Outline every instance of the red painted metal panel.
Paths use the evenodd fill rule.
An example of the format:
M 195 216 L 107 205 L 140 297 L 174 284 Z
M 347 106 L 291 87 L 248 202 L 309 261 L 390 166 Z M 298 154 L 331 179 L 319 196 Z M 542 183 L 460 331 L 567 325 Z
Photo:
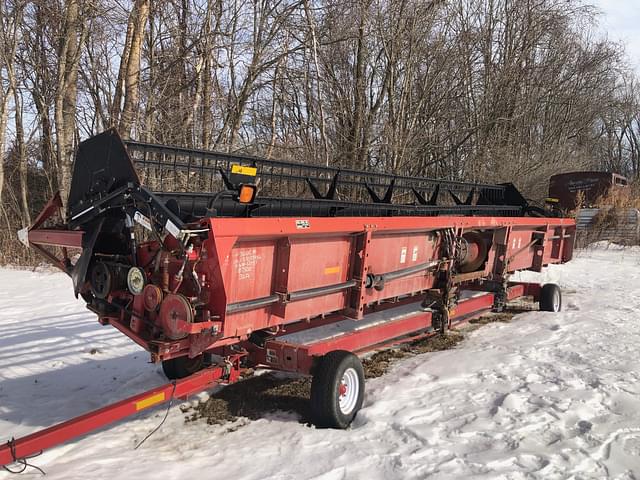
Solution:
M 512 300 L 520 297 L 527 296 L 533 296 L 536 301 L 538 300 L 541 288 L 540 284 L 534 283 L 513 283 L 515 284 L 510 284 L 507 290 L 507 296 L 508 300 Z
M 314 318 L 320 315 L 342 310 L 346 307 L 347 297 L 347 293 L 345 291 L 327 295 L 323 295 L 303 300 L 294 301 L 286 304 L 285 324 L 303 319 Z
M 38 229 L 28 231 L 28 238 L 30 243 L 41 245 L 56 246 L 74 248 L 82 248 L 83 231 L 58 230 L 52 229 Z
M 283 235 L 307 235 L 323 233 L 359 232 L 370 228 L 379 231 L 422 231 L 446 228 L 495 228 L 514 225 L 533 227 L 543 227 L 547 225 L 554 225 L 575 226 L 574 219 L 560 218 L 499 217 L 471 217 L 438 216 L 434 217 L 344 217 L 326 218 L 322 217 L 308 218 L 308 228 L 302 229 L 297 226 L 295 218 L 286 217 L 278 218 L 253 218 L 249 219 L 235 218 L 209 218 L 213 230 L 217 236 L 234 236 L 253 237 Z
M 422 232 L 373 234 L 368 252 L 369 256 L 368 270 L 370 274 L 382 274 L 400 270 L 438 259 L 439 255 L 440 242 L 434 232 L 429 231 Z M 365 302 L 369 303 L 388 298 L 428 289 L 432 287 L 434 282 L 433 272 L 423 271 L 385 283 L 384 290 L 380 291 L 372 288 L 365 291 Z
M 273 280 L 276 254 L 276 243 L 274 239 L 265 239 L 261 240 L 237 241 L 226 259 L 219 259 L 222 266 L 222 277 L 224 281 L 224 296 L 228 304 L 238 302 L 266 297 L 273 294 Z M 256 330 L 268 327 L 270 323 L 270 307 L 263 307 L 228 315 L 224 327 L 224 337 L 238 337 L 249 334 Z M 222 290 L 220 284 L 212 286 L 216 294 Z M 215 313 L 225 314 L 219 311 Z
M 486 294 L 476 295 L 470 298 L 460 301 L 456 307 L 450 313 L 450 319 L 453 320 L 475 313 L 491 309 L 494 301 L 494 295 L 491 293 L 484 293 Z
M 350 237 L 344 236 L 323 236 L 325 237 L 297 238 L 291 240 L 290 263 L 288 290 L 290 292 L 341 283 L 347 280 L 350 268 L 350 260 L 352 249 L 352 241 Z
M 273 293 L 272 288 L 275 251 L 275 243 L 274 239 L 255 241 L 238 241 L 231 251 L 230 259 L 224 266 L 225 285 L 228 303 L 232 303 L 247 300 L 269 296 Z
M 224 324 L 224 337 L 244 337 L 259 329 L 265 328 L 281 323 L 274 318 L 273 320 L 270 311 L 270 307 L 263 307 L 231 314 L 226 314 Z
M 277 315 L 281 316 L 284 324 L 310 318 L 344 309 L 347 305 L 348 297 L 346 290 L 335 293 L 320 294 L 307 299 L 293 300 L 288 299 L 288 295 L 307 290 L 341 284 L 351 278 L 351 260 L 353 253 L 353 241 L 351 236 L 326 236 L 306 238 L 289 238 L 285 244 L 281 244 L 281 249 L 278 255 L 279 259 L 286 257 L 286 264 L 280 261 L 277 266 L 275 291 L 284 298 L 285 302 L 272 310 Z
M 428 261 L 437 259 L 437 250 L 439 247 L 439 242 L 435 233 L 430 231 L 424 231 L 415 233 L 373 234 L 370 249 L 370 260 L 369 265 L 373 273 L 383 273 L 397 270 Z
M 533 231 L 529 229 L 512 228 L 507 244 L 506 256 L 508 259 L 508 271 L 514 271 L 531 267 L 534 253 L 532 241 L 533 241 Z

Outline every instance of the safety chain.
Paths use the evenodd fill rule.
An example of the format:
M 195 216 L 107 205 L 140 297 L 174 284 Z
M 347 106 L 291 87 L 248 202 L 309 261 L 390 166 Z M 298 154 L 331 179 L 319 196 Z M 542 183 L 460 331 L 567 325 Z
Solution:
M 12 470 L 7 466 L 3 464 L 3 469 L 9 473 L 14 474 L 18 474 L 22 473 L 29 467 L 33 468 L 39 471 L 42 475 L 46 475 L 46 472 L 41 468 L 35 465 L 28 462 L 29 459 L 34 458 L 42 454 L 42 450 L 35 454 L 28 456 L 21 457 L 17 457 L 16 452 L 16 443 L 15 438 L 12 437 L 6 444 L 10 451 L 13 463 L 16 463 L 21 465 L 18 470 Z

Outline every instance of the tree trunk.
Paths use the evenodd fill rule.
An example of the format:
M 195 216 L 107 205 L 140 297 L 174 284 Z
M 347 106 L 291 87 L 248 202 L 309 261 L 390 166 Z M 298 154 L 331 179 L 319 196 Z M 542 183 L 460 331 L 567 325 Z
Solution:
M 355 56 L 356 60 L 354 68 L 354 102 L 353 121 L 351 135 L 350 155 L 352 168 L 362 168 L 365 166 L 359 164 L 360 148 L 361 138 L 366 105 L 365 92 L 365 41 L 364 37 L 366 8 L 362 2 L 360 5 L 360 18 L 358 28 L 358 33 Z
M 120 121 L 119 129 L 121 134 L 124 138 L 129 138 L 134 125 L 139 99 L 139 88 L 140 68 L 141 48 L 149 12 L 149 0 L 138 0 L 132 14 L 135 18 L 134 23 L 134 29 L 131 41 L 130 49 L 128 56 L 127 69 L 125 79 L 125 94 L 124 105 Z
M 56 146 L 59 170 L 59 185 L 63 202 L 66 203 L 71 182 L 71 171 L 73 162 L 78 71 L 83 30 L 79 14 L 79 7 L 78 0 L 67 0 L 64 24 L 58 52 L 57 86 L 56 90 L 55 103 Z
M 22 222 L 25 227 L 31 225 L 31 220 L 28 199 L 28 169 L 26 152 L 24 138 L 24 131 L 22 117 L 23 104 L 21 95 L 15 84 L 15 77 L 14 79 L 13 92 L 15 108 L 15 152 L 19 170 L 20 198 L 20 203 Z
M 34 61 L 36 66 L 34 74 L 33 86 L 31 92 L 40 125 L 40 153 L 44 171 L 47 177 L 50 196 L 55 192 L 57 184 L 57 174 L 58 168 L 54 153 L 53 138 L 53 127 L 50 113 L 51 101 L 46 94 L 52 85 L 51 71 L 47 56 L 45 37 L 45 31 L 47 18 L 40 4 L 37 4 L 35 14 L 35 44 Z
M 202 149 L 209 149 L 211 141 L 212 119 L 212 108 L 211 103 L 212 99 L 211 90 L 212 77 L 211 60 L 211 52 L 208 52 L 205 61 L 203 76 L 202 111 Z
M 316 96 L 318 105 L 320 126 L 320 133 L 323 150 L 323 158 L 326 166 L 329 166 L 329 153 L 328 142 L 326 134 L 326 126 L 321 87 L 321 77 L 318 59 L 318 43 L 315 22 L 309 7 L 309 0 L 304 0 L 303 2 L 305 14 L 307 20 L 309 31 L 311 35 L 312 45 L 312 55 L 315 71 Z
M 115 87 L 114 95 L 110 110 L 110 124 L 115 127 L 119 124 L 122 105 L 121 106 L 125 80 L 127 73 L 130 52 L 132 43 L 132 39 L 135 28 L 136 11 L 134 10 L 130 15 L 127 24 L 125 43 L 120 61 L 118 76 Z
M 147 99 L 144 111 L 144 131 L 139 136 L 142 141 L 152 142 L 154 139 L 154 130 L 155 124 L 154 119 L 156 104 L 156 100 L 154 97 L 154 92 L 156 81 L 156 66 L 155 43 L 156 39 L 155 34 L 155 19 L 156 11 L 153 4 L 150 4 L 148 20 L 149 28 L 145 38 L 147 49 L 148 78 L 146 87 Z
M 9 91 L 3 92 L 3 97 L 0 103 L 0 204 L 5 204 L 2 202 L 2 198 L 4 187 L 4 156 L 7 126 L 8 122 L 8 117 Z
M 6 137 L 8 122 L 9 104 L 11 92 L 15 95 L 16 82 L 15 73 L 16 54 L 18 39 L 18 27 L 22 24 L 23 5 L 15 5 L 13 11 L 9 12 L 6 2 L 3 2 L 0 6 L 0 43 L 2 47 L 0 51 L 0 205 L 2 205 L 5 218 L 8 224 L 8 219 L 3 200 L 4 180 L 4 161 Z

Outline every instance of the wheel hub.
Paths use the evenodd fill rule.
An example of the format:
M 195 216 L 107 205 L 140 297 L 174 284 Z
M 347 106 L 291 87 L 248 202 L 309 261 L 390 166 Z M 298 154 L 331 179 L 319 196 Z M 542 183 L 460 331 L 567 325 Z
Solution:
M 349 368 L 344 372 L 338 388 L 338 400 L 340 411 L 345 415 L 350 414 L 355 408 L 358 398 L 360 388 L 358 375 L 355 369 Z
M 346 384 L 341 382 L 339 389 L 340 398 L 346 395 L 347 391 L 347 386 Z

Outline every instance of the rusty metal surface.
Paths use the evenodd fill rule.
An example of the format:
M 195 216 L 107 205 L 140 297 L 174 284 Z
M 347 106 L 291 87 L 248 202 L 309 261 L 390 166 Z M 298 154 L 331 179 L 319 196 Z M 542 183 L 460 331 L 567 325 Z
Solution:
M 581 205 L 576 205 L 578 192 L 582 192 L 583 200 L 583 206 L 590 206 L 599 197 L 606 194 L 611 187 L 617 188 L 626 187 L 628 183 L 627 179 L 620 175 L 609 172 L 595 172 L 587 171 L 585 172 L 572 172 L 554 175 L 550 178 L 549 185 L 549 197 L 558 199 L 558 206 L 564 210 L 571 210 Z

